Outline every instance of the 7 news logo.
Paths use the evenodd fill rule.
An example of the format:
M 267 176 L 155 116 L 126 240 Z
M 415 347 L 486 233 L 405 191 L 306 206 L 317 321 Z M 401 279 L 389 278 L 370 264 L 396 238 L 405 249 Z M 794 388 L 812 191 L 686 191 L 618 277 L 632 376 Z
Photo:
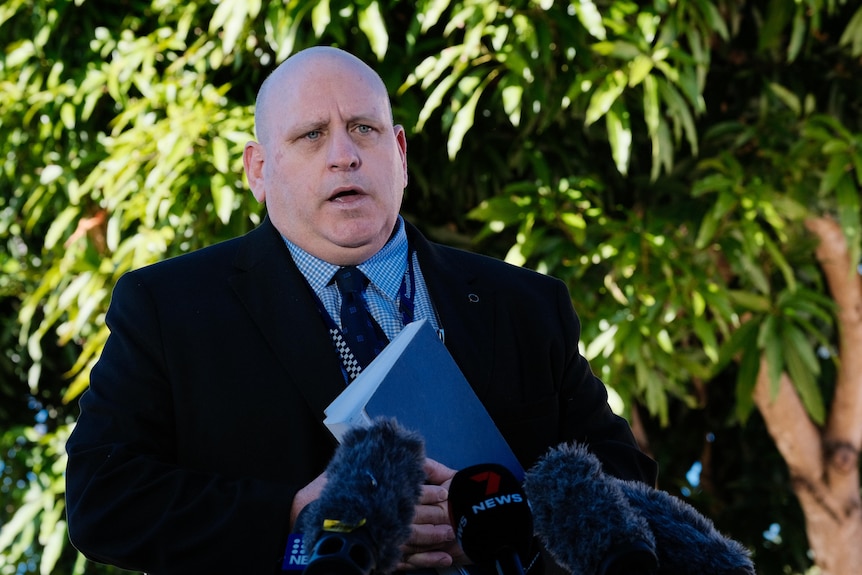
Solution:
M 472 505 L 472 513 L 476 514 L 491 508 L 512 503 L 521 503 L 525 500 L 520 493 L 513 493 L 497 494 L 500 492 L 501 476 L 494 471 L 488 470 L 470 476 L 471 480 L 477 483 L 485 485 L 484 492 L 486 499 L 477 504 Z

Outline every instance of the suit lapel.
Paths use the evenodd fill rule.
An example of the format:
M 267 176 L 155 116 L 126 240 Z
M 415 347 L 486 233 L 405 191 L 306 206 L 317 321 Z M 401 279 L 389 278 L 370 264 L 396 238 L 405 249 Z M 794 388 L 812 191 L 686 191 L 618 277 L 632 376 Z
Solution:
M 300 392 L 313 411 L 323 420 L 323 409 L 345 388 L 339 361 L 331 344 L 331 339 L 302 275 L 298 270 L 280 236 L 267 218 L 265 222 L 246 236 L 235 261 L 237 273 L 228 279 L 230 284 L 269 345 L 271 351 L 283 367 L 285 380 L 291 382 Z
M 491 384 L 491 368 L 493 361 L 495 322 L 496 291 L 492 285 L 482 279 L 472 270 L 459 267 L 443 254 L 438 246 L 429 242 L 409 223 L 407 227 L 411 244 L 416 250 L 427 287 L 443 328 L 446 346 L 476 392 L 487 390 Z

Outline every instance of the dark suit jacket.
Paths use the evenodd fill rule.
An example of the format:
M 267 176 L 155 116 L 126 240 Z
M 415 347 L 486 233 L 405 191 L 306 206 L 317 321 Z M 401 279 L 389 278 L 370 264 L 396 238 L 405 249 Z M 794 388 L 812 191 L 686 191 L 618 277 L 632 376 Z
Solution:
M 68 444 L 67 492 L 70 539 L 92 559 L 152 573 L 270 573 L 283 553 L 293 495 L 326 467 L 336 445 L 322 423 L 324 409 L 345 385 L 329 335 L 303 279 L 276 229 L 267 221 L 247 235 L 124 275 L 116 286 L 107 319 L 111 334 L 81 402 L 81 415 Z M 637 450 L 627 423 L 608 410 L 605 390 L 576 349 L 580 328 L 563 282 L 486 257 L 430 243 L 409 225 L 409 236 L 446 334 L 446 345 L 526 469 L 551 446 L 570 440 L 588 442 L 611 474 L 655 483 L 656 465 Z

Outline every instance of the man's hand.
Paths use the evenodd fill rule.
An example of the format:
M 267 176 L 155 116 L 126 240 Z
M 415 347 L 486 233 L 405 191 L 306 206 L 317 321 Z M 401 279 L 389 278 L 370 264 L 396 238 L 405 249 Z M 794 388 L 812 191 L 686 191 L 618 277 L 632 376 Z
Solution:
M 403 557 L 397 568 L 400 572 L 420 568 L 432 568 L 443 567 L 470 562 L 455 540 L 455 535 L 448 513 L 448 489 L 455 471 L 432 459 L 426 459 L 424 467 L 427 477 L 427 482 L 423 489 L 413 522 L 411 538 L 401 547 Z
M 310 483 L 297 492 L 292 503 L 290 518 L 290 529 L 292 533 L 297 526 L 295 524 L 297 517 L 304 507 L 313 501 L 319 498 L 322 491 L 327 481 L 326 473 L 324 471 Z

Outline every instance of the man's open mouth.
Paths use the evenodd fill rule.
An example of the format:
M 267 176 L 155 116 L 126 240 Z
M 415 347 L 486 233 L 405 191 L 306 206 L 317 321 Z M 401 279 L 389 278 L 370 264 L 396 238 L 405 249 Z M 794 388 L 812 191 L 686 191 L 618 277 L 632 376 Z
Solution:
M 341 191 L 334 195 L 329 199 L 332 201 L 337 201 L 343 198 L 358 195 L 361 193 L 357 190 L 353 189 Z

